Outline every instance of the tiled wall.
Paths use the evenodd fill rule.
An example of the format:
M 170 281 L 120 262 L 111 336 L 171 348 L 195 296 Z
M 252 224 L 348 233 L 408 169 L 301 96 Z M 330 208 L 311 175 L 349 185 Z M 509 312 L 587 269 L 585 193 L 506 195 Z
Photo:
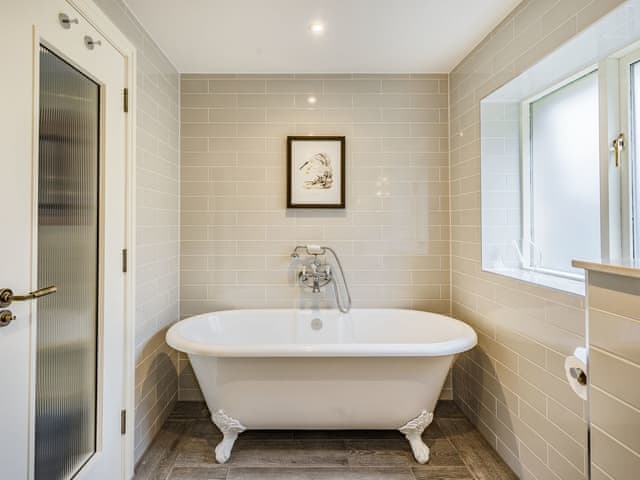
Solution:
M 136 400 L 135 423 L 135 460 L 140 458 L 161 426 L 177 398 L 177 353 L 168 348 L 164 340 L 165 328 L 179 318 L 179 198 L 180 185 L 179 174 L 179 77 L 176 70 L 141 27 L 120 0 L 96 0 L 97 4 L 137 48 L 137 114 L 136 227 L 136 359 L 135 386 Z
M 451 245 L 452 307 L 454 315 L 473 325 L 479 334 L 479 348 L 461 358 L 454 370 L 454 397 L 464 411 L 501 455 L 524 480 L 586 479 L 586 406 L 570 389 L 564 377 L 563 358 L 584 342 L 584 301 L 582 297 L 572 296 L 481 271 L 480 172 L 480 99 L 533 64 L 573 35 L 619 4 L 621 0 L 525 0 L 453 70 L 450 76 L 452 241 Z
M 271 76 L 193 75 L 181 75 L 182 219 L 181 315 L 185 316 L 219 309 L 335 305 L 331 290 L 320 296 L 301 289 L 294 280 L 295 266 L 288 255 L 296 244 L 319 243 L 334 247 L 343 260 L 355 307 L 406 307 L 441 312 L 450 312 L 449 246 L 448 75 L 284 75 Z M 286 135 L 326 135 L 346 135 L 347 167 L 346 210 L 289 210 L 285 209 Z M 200 398 L 197 386 L 186 361 L 181 363 L 180 399 Z M 313 95 L 318 101 L 311 106 L 306 99 Z
M 590 402 L 592 479 L 597 480 L 632 480 L 637 478 L 640 467 L 640 388 L 637 381 L 640 377 L 640 293 L 640 279 L 595 272 L 590 272 L 588 290 L 590 336 L 589 366 L 590 382 Z
M 488 269 L 519 268 L 520 261 L 518 248 L 521 244 L 521 194 L 520 159 L 520 102 L 483 102 L 481 109 L 481 119 L 483 127 L 481 133 L 481 148 L 483 157 L 481 185 L 482 191 L 482 214 L 483 266 Z

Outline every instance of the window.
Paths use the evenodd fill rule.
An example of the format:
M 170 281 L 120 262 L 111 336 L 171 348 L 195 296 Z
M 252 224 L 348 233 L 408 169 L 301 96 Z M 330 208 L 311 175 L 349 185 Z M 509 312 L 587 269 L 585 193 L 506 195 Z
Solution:
M 621 209 L 621 257 L 634 259 L 640 262 L 640 50 L 635 50 L 619 59 L 620 130 L 619 135 L 623 142 L 619 157 L 619 166 L 621 185 L 620 197 Z
M 553 89 L 542 96 L 523 103 L 523 138 L 528 139 L 523 145 L 523 184 L 522 188 L 523 222 L 523 267 L 550 274 L 579 278 L 583 278 L 583 271 L 571 267 L 571 261 L 576 258 L 592 259 L 600 257 L 600 219 L 598 73 L 594 71 Z
M 632 215 L 633 255 L 635 259 L 640 259 L 640 157 L 640 59 L 636 58 L 640 56 L 637 52 L 632 58 L 633 63 L 623 61 L 623 67 L 625 67 L 629 75 L 629 113 L 628 117 L 629 129 L 629 143 L 628 148 L 632 177 L 631 187 L 632 191 Z
M 572 267 L 573 259 L 592 260 L 603 258 L 640 261 L 640 31 L 636 29 L 620 29 L 630 12 L 619 9 L 605 16 L 519 75 L 486 95 L 480 102 L 480 163 L 482 270 L 536 284 L 577 294 L 584 294 L 584 271 Z M 466 116 L 451 128 L 461 127 L 457 137 L 453 129 L 452 141 L 462 150 L 475 140 L 466 136 Z

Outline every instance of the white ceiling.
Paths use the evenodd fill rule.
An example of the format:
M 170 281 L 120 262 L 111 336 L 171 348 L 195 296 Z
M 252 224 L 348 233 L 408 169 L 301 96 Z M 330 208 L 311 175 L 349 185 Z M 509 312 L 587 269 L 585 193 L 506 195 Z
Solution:
M 522 0 L 181 0 L 125 0 L 130 9 L 180 72 L 225 73 L 321 73 L 448 72 Z M 319 20 L 326 24 L 325 34 L 317 37 L 309 33 L 309 24 Z

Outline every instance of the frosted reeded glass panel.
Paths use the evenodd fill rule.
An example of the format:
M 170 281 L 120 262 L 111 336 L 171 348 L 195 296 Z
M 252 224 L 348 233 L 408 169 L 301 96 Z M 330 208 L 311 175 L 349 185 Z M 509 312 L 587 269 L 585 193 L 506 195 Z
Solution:
M 600 257 L 600 215 L 598 95 L 597 72 L 593 72 L 555 91 L 531 104 L 531 237 L 535 245 L 531 260 L 534 266 L 565 273 L 583 274 L 581 270 L 571 267 L 571 260 L 577 258 L 588 259 Z
M 96 448 L 96 388 L 98 262 L 99 86 L 70 65 L 42 46 L 40 52 L 40 87 L 38 217 L 38 286 L 57 285 L 58 293 L 38 300 L 36 378 L 35 479 L 70 479 L 93 454 Z
M 631 79 L 630 83 L 631 87 L 630 117 L 631 123 L 630 154 L 631 162 L 634 172 L 633 195 L 634 199 L 633 212 L 634 234 L 634 259 L 640 259 L 640 61 L 631 65 Z

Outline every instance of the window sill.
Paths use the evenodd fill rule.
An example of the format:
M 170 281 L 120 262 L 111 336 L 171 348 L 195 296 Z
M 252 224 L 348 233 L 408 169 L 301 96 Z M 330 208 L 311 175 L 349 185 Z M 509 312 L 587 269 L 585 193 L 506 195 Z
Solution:
M 515 268 L 511 269 L 505 268 L 500 269 L 494 268 L 483 268 L 483 271 L 509 277 L 529 283 L 575 295 L 585 296 L 585 285 L 584 281 L 577 280 L 559 277 L 554 275 Z

